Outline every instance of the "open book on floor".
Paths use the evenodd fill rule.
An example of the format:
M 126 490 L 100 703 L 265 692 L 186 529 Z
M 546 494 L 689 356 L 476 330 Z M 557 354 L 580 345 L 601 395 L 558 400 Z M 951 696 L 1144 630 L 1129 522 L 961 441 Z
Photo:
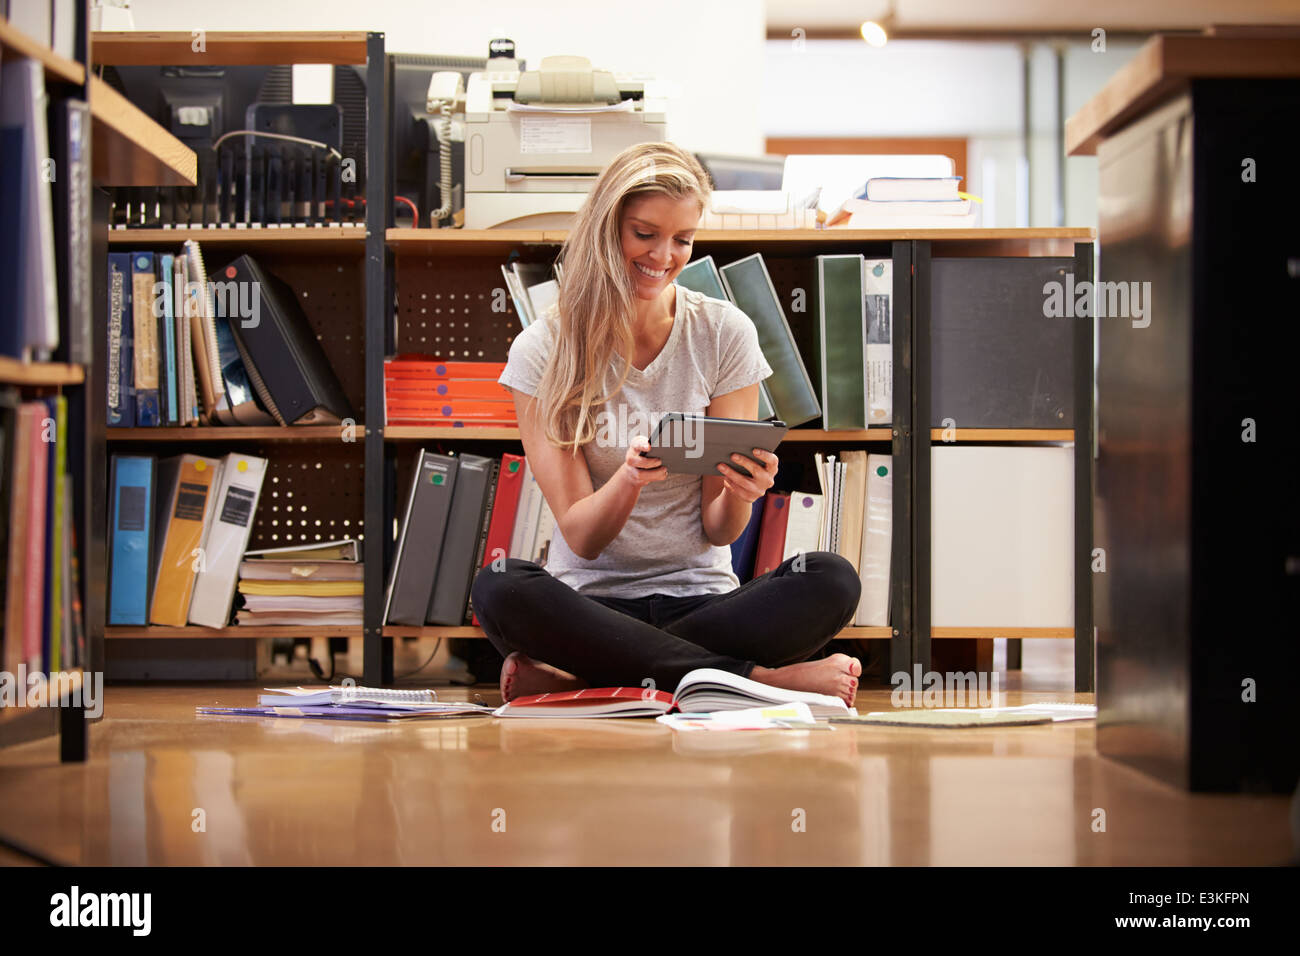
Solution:
M 657 716 L 669 713 L 702 713 L 749 708 L 762 705 L 801 702 L 808 705 L 814 718 L 820 719 L 857 713 L 837 697 L 770 686 L 719 669 L 701 668 L 686 673 L 672 694 L 647 687 L 618 687 L 592 688 L 519 697 L 505 704 L 494 712 L 497 717 L 525 717 L 568 718 Z

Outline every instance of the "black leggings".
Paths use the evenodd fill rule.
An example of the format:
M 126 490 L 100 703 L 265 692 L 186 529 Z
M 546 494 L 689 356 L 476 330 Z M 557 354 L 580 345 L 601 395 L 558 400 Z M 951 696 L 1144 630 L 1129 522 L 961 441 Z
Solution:
M 854 618 L 862 584 L 852 565 L 836 553 L 815 550 L 786 560 L 779 567 L 728 592 L 677 597 L 660 594 L 629 598 L 584 595 L 554 577 L 534 562 L 511 558 L 499 572 L 489 564 L 478 573 L 472 587 L 472 605 L 489 640 L 503 656 L 516 651 L 575 675 L 592 687 L 615 686 L 642 687 L 648 677 L 657 689 L 671 691 L 686 673 L 697 668 L 716 668 L 748 677 L 755 664 L 771 668 L 808 660 Z

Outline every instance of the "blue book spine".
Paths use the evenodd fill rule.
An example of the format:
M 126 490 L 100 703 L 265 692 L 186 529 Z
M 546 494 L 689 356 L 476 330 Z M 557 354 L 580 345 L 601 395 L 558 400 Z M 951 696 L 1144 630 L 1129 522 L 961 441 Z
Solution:
M 165 353 L 167 392 L 165 398 L 166 405 L 165 416 L 167 423 L 172 425 L 179 424 L 180 418 L 177 384 L 176 338 L 175 319 L 173 305 L 173 269 L 174 257 L 170 254 L 162 254 L 160 258 L 162 309 L 164 321 L 164 336 L 161 344 Z
M 752 505 L 751 517 L 744 531 L 731 545 L 733 570 L 742 585 L 753 578 L 761 519 L 765 496 L 756 500 Z
M 154 257 L 152 252 L 136 252 L 131 254 L 132 260 L 133 299 L 131 316 L 136 333 L 135 350 L 144 350 L 144 362 L 137 361 L 135 365 L 136 413 L 136 425 L 140 427 L 156 427 L 160 425 L 160 394 L 158 378 L 158 345 L 152 299 L 142 304 L 138 299 L 142 286 L 134 288 L 134 278 L 137 274 L 147 276 L 149 290 L 154 288 Z M 142 366 L 152 370 L 147 380 L 141 381 Z M 142 311 L 147 321 L 135 322 L 136 313 Z
M 133 384 L 133 316 L 131 300 L 131 255 L 127 253 L 110 253 L 108 278 L 109 309 L 107 393 L 107 424 L 111 427 L 132 427 L 135 423 L 135 398 Z
M 155 460 L 147 456 L 114 456 L 112 460 L 112 505 L 111 509 L 108 625 L 146 625 L 148 616 L 149 604 L 150 558 L 154 526 L 154 494 Z
M 23 151 L 23 128 L 15 126 L 0 129 L 0 167 L 6 171 L 0 182 L 0 221 L 6 225 L 0 232 L 0 353 L 20 360 L 26 355 L 28 344 L 22 319 L 23 249 L 21 223 L 25 163 Z

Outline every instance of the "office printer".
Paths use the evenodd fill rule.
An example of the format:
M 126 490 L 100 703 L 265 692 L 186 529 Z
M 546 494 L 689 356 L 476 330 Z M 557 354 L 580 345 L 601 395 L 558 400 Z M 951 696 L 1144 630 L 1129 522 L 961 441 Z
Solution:
M 532 228 L 566 228 L 603 168 L 619 153 L 632 144 L 666 140 L 666 102 L 653 77 L 642 74 L 619 74 L 593 69 L 588 59 L 576 56 L 543 57 L 538 70 L 471 73 L 465 96 L 464 227 L 469 228 L 513 227 Z

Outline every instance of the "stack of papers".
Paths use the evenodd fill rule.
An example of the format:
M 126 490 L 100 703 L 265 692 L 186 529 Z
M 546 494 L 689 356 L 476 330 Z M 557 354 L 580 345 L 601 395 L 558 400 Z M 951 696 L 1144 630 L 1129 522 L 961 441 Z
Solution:
M 288 625 L 321 626 L 360 626 L 362 622 L 364 565 L 359 560 L 358 541 L 349 539 L 246 552 L 239 571 L 236 623 L 242 625 L 283 626 Z
M 799 702 L 782 705 L 705 713 L 688 713 L 668 714 L 657 717 L 656 721 L 665 724 L 675 731 L 691 732 L 700 731 L 775 730 L 832 730 L 828 723 L 818 723 L 807 704 Z
M 204 716 L 260 716 L 375 721 L 417 718 L 441 718 L 492 715 L 493 708 L 478 704 L 462 702 L 438 702 L 434 690 L 398 690 L 345 686 L 322 688 L 272 688 L 260 695 L 257 707 L 231 707 L 201 706 L 196 708 L 196 714 Z

